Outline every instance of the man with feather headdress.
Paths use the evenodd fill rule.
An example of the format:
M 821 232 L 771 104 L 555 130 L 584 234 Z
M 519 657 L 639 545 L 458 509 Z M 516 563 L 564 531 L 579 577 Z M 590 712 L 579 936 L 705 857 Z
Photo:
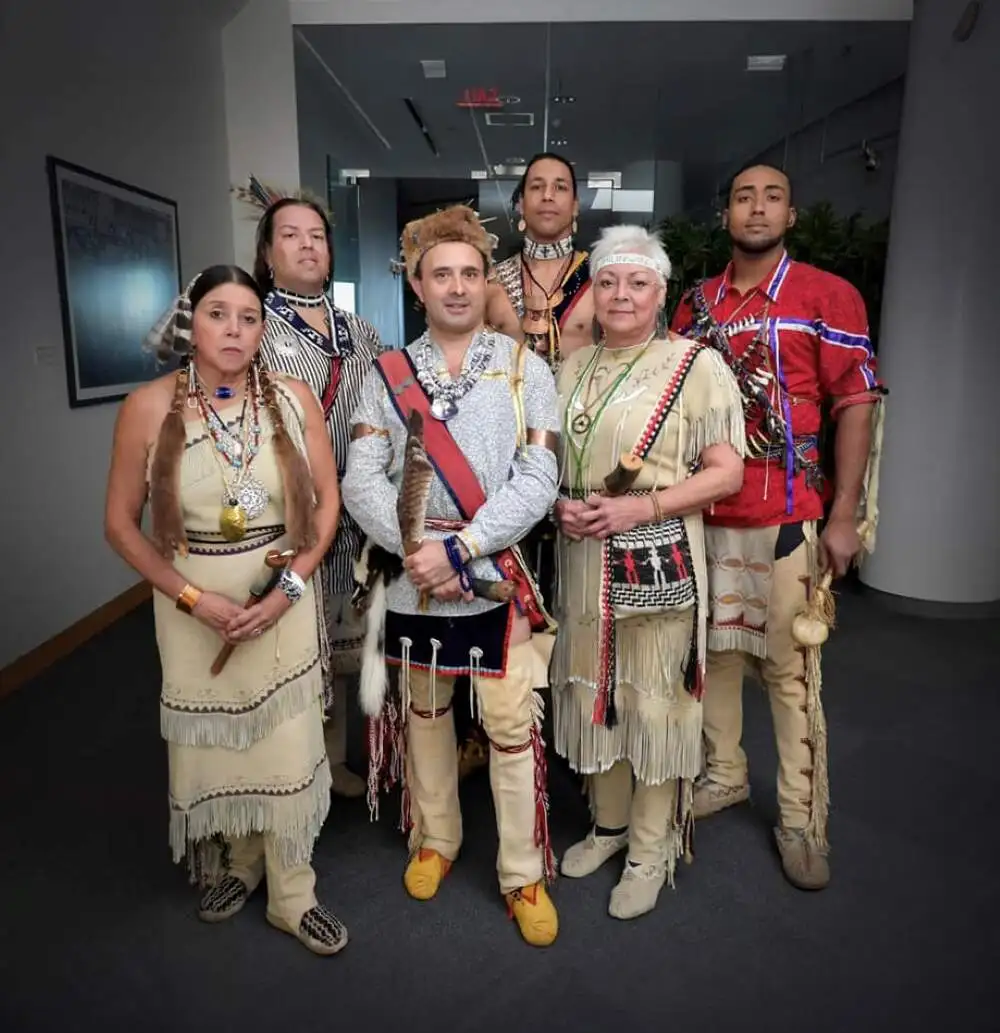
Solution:
M 497 867 L 501 891 L 525 941 L 538 947 L 553 943 L 558 931 L 558 917 L 545 887 L 554 870 L 548 839 L 545 763 L 538 689 L 545 686 L 554 628 L 516 545 L 547 514 L 557 495 L 557 404 L 554 380 L 545 362 L 519 343 L 485 327 L 487 282 L 494 243 L 470 207 L 456 206 L 407 224 L 402 234 L 402 254 L 410 284 L 426 309 L 427 331 L 404 350 L 384 353 L 368 377 L 355 415 L 342 497 L 369 540 L 368 634 L 362 675 L 361 704 L 370 721 L 369 803 L 375 813 L 381 784 L 403 781 L 404 829 L 410 833 L 410 858 L 403 881 L 412 898 L 431 900 L 457 858 L 462 842 L 452 698 L 456 678 L 466 676 L 490 745 L 490 771 L 499 840 Z M 395 674 L 389 691 L 386 666 Z

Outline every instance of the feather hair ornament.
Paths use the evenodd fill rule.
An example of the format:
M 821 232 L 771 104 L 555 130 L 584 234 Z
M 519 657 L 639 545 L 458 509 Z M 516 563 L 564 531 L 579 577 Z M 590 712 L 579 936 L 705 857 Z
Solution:
M 333 226 L 333 216 L 327 204 L 311 191 L 301 189 L 294 191 L 284 191 L 265 183 L 251 173 L 245 185 L 233 187 L 232 191 L 239 201 L 247 204 L 261 212 L 265 212 L 274 204 L 281 200 L 290 199 L 317 205 Z

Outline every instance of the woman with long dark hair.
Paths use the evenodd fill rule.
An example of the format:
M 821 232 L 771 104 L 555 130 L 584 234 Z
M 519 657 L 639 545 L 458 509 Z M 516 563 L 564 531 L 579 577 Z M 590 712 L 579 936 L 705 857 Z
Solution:
M 306 381 L 319 400 L 342 478 L 350 439 L 349 419 L 358 402 L 365 377 L 383 346 L 373 325 L 335 306 L 327 295 L 332 278 L 333 233 L 328 215 L 316 201 L 298 197 L 271 197 L 258 224 L 255 277 L 264 291 L 267 316 L 261 350 L 266 366 Z M 354 586 L 354 560 L 360 552 L 362 533 L 350 515 L 342 510 L 338 533 L 319 570 L 325 616 L 324 643 L 325 704 L 328 716 L 326 738 L 334 793 L 348 797 L 362 796 L 366 782 L 346 767 L 347 688 L 359 671 L 364 629 L 350 602 Z
M 273 375 L 259 359 L 265 312 L 260 288 L 243 269 L 225 265 L 208 268 L 196 277 L 149 338 L 161 359 L 180 357 L 180 369 L 136 389 L 123 403 L 116 427 L 106 503 L 106 535 L 113 548 L 154 587 L 154 614 L 162 669 L 161 730 L 168 746 L 171 850 L 176 863 L 187 857 L 194 879 L 206 889 L 198 911 L 203 921 L 218 922 L 234 916 L 266 875 L 268 893 L 267 920 L 320 954 L 334 954 L 348 942 L 345 927 L 315 898 L 311 851 L 329 809 L 330 773 L 323 739 L 318 607 L 313 577 L 337 530 L 340 502 L 335 463 L 320 407 L 305 383 Z M 152 533 L 145 535 L 140 521 L 148 498 Z

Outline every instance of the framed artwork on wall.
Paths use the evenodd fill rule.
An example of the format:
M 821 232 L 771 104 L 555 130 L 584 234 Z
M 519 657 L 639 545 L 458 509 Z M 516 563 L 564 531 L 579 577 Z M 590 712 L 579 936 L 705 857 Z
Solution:
M 181 288 L 177 203 L 172 200 L 49 156 L 47 162 L 64 333 L 69 401 L 72 408 L 120 400 L 134 388 L 166 371 L 142 345 L 146 334 L 173 303 Z

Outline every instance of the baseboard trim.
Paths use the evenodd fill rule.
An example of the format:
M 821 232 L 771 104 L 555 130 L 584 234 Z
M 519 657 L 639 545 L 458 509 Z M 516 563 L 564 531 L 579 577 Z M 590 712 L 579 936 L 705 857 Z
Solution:
M 49 639 L 0 670 L 0 699 L 10 694 L 77 649 L 89 640 L 109 627 L 133 610 L 151 598 L 152 589 L 148 582 L 140 582 L 82 618 L 68 628 Z

